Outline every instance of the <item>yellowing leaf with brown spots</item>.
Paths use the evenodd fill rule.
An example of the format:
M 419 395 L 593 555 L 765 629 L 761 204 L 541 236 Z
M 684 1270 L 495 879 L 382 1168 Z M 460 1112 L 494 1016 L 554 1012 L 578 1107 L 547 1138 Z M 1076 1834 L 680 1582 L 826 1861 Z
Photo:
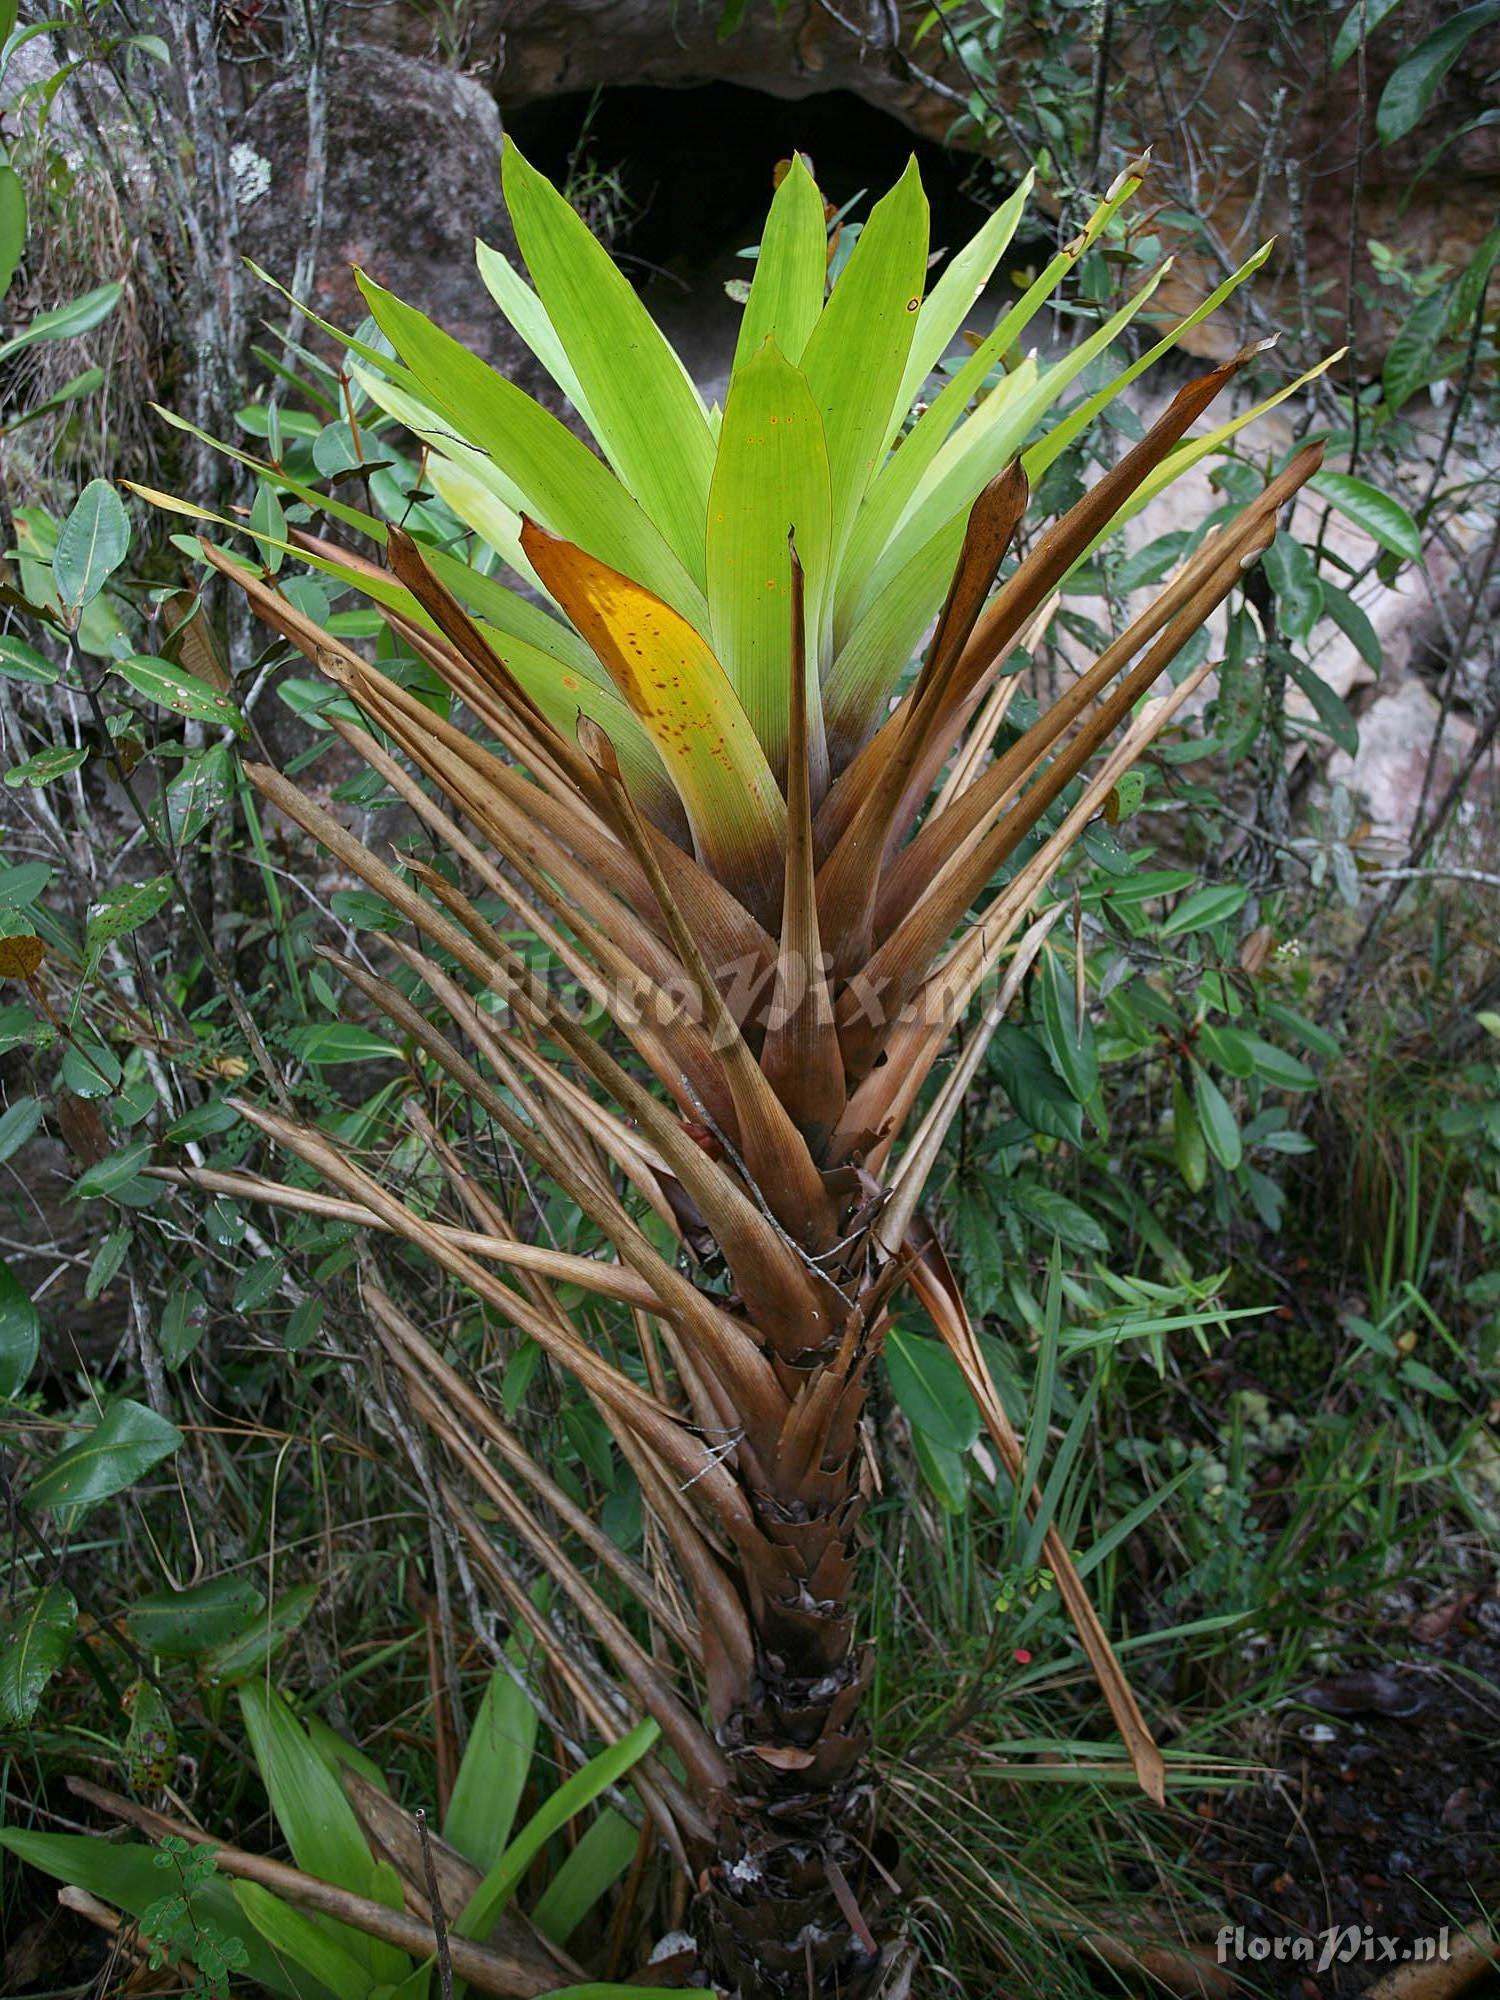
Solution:
M 527 521 L 521 542 L 539 577 L 596 654 L 655 747 L 683 803 L 699 859 L 764 922 L 774 919 L 781 891 L 786 820 L 784 800 L 749 719 L 717 659 L 698 631 L 652 593 L 581 549 Z
M 45 948 L 41 939 L 32 933 L 0 937 L 0 979 L 28 979 L 37 971 L 45 956 Z

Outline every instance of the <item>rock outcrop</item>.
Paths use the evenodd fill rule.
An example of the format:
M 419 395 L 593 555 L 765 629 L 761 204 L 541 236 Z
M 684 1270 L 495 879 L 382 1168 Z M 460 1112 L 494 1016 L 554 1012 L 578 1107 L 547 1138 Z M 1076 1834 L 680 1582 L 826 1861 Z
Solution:
M 327 85 L 327 156 L 321 246 L 309 302 L 320 315 L 351 328 L 366 314 L 353 274 L 355 266 L 418 307 L 532 393 L 546 396 L 551 385 L 499 314 L 480 279 L 473 254 L 476 237 L 514 257 L 515 243 L 500 197 L 501 120 L 492 94 L 475 78 L 393 50 L 353 46 L 335 57 Z M 234 158 L 241 186 L 242 248 L 283 282 L 289 282 L 309 225 L 306 99 L 301 83 L 287 79 L 264 89 L 238 123 Z

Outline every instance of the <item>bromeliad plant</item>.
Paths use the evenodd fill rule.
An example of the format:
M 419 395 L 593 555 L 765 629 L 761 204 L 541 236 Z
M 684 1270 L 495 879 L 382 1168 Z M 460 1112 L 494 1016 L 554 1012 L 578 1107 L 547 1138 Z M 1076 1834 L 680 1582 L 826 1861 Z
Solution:
M 491 1675 L 437 1829 L 399 1804 L 380 1768 L 311 1712 L 302 1720 L 279 1693 L 252 1676 L 238 1690 L 238 1708 L 255 1764 L 294 1866 L 215 1844 L 190 1825 L 76 1776 L 68 1781 L 74 1795 L 160 1844 L 0 1827 L 0 1848 L 129 1914 L 150 1965 L 198 1974 L 185 1989 L 205 2000 L 228 2000 L 234 1971 L 281 2000 L 423 2000 L 460 1991 L 507 2000 L 670 2000 L 666 1988 L 585 1981 L 568 1948 L 639 1852 L 638 1829 L 602 1798 L 627 1777 L 660 1732 L 646 1718 L 554 1787 L 537 1748 L 538 1715 L 525 1685 L 504 1666 Z M 534 1782 L 543 1792 L 535 1811 L 522 1815 L 523 1797 Z M 540 1867 L 547 1881 L 539 1895 L 529 1886 Z M 565 1828 L 578 1836 L 564 1849 Z
M 1055 366 L 1020 350 L 1026 326 L 1140 186 L 1138 163 L 908 426 L 911 407 L 1013 235 L 1028 189 L 1018 189 L 924 297 L 928 210 L 914 166 L 875 208 L 831 286 L 824 201 L 800 159 L 782 175 L 759 251 L 723 412 L 708 408 L 628 283 L 561 197 L 509 147 L 504 190 L 531 281 L 481 247 L 485 281 L 596 440 L 600 453 L 408 305 L 360 279 L 381 336 L 349 342 L 358 390 L 422 440 L 429 506 L 409 533 L 270 465 L 252 523 L 263 568 L 204 543 L 205 554 L 359 711 L 333 726 L 430 834 L 436 859 L 392 866 L 281 774 L 253 766 L 262 793 L 388 906 L 389 975 L 335 956 L 341 976 L 407 1040 L 423 1090 L 411 1111 L 462 1219 L 443 1220 L 286 1110 L 246 1101 L 243 1115 L 333 1190 L 197 1171 L 202 1186 L 344 1216 L 413 1244 L 576 1379 L 635 1475 L 692 1607 L 690 1617 L 601 1535 L 520 1448 L 501 1410 L 373 1284 L 366 1293 L 373 1331 L 449 1464 L 448 1500 L 483 1569 L 524 1622 L 528 1602 L 463 1496 L 479 1491 L 612 1659 L 629 1702 L 661 1727 L 662 1755 L 641 1765 L 640 1792 L 697 1888 L 694 1923 L 707 1971 L 740 1996 L 890 1993 L 904 1980 L 896 1844 L 881 1822 L 863 1702 L 872 1662 L 860 1635 L 858 1568 L 867 1479 L 863 1412 L 892 1310 L 910 1287 L 950 1344 L 1013 1481 L 1035 1477 L 989 1380 L 952 1274 L 919 1206 L 924 1179 L 988 1040 L 1061 908 L 1047 891 L 1072 842 L 1209 671 L 1201 657 L 1161 701 L 1138 707 L 1272 539 L 1279 511 L 1320 462 L 1301 450 L 1236 517 L 1215 524 L 1155 599 L 1029 729 L 1006 730 L 1018 651 L 1070 575 L 1129 513 L 1258 412 L 1187 440 L 1246 354 L 1186 384 L 1148 431 L 1058 520 L 1027 523 L 1031 487 L 1121 390 L 1259 263 L 1058 418 L 1068 388 L 1146 306 L 1156 279 Z M 369 598 L 428 686 L 405 686 L 310 618 L 274 573 L 288 552 Z M 523 1241 L 490 1170 L 489 1134 L 576 1204 L 614 1261 Z M 1162 1762 L 1056 1536 L 1045 1550 L 1146 1790 L 1161 1795 Z M 627 1307 L 632 1352 L 586 1339 L 559 1288 Z M 563 1534 L 637 1597 L 659 1638 L 653 1651 L 563 1550 Z M 375 541 L 384 563 L 284 520 L 283 501 Z M 572 1682 L 606 1734 L 622 1726 L 582 1672 Z M 487 1142 L 462 1152 L 443 1134 L 460 1106 Z M 475 561 L 444 545 L 444 524 L 473 530 Z M 937 1068 L 953 1032 L 979 1011 L 955 1063 Z M 545 603 L 498 580 L 491 551 Z M 381 451 L 350 424 L 354 461 Z

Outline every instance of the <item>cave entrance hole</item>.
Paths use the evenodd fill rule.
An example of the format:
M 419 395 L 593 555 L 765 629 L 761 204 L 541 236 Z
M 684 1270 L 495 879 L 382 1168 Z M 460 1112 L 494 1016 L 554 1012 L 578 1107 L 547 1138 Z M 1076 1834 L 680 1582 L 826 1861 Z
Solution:
M 559 96 L 506 110 L 506 127 L 531 161 L 567 192 L 627 271 L 706 394 L 721 398 L 733 352 L 741 308 L 725 291 L 726 281 L 750 278 L 754 265 L 738 253 L 759 240 L 777 162 L 799 149 L 811 158 L 825 197 L 839 207 L 865 191 L 856 219 L 896 180 L 915 151 L 932 210 L 931 244 L 937 252 L 957 250 L 979 228 L 997 199 L 986 163 L 915 136 L 897 120 L 849 92 L 830 92 L 791 101 L 728 82 L 690 88 L 618 86 Z

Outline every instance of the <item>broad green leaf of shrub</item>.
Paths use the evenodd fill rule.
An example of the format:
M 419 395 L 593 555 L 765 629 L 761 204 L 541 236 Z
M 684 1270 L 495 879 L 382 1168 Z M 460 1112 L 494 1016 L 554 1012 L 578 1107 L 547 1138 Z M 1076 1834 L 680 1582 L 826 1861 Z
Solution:
M 28 1292 L 5 1261 L 0 1261 L 0 1399 L 8 1400 L 20 1395 L 36 1361 L 40 1343 L 40 1318 Z M 23 1104 L 34 1104 L 35 1100 L 24 1100 Z
M 1341 24 L 1331 52 L 1330 69 L 1336 73 L 1358 49 L 1362 41 L 1367 42 L 1384 19 L 1400 4 L 1400 0 L 1355 0 Z
M 149 1407 L 127 1399 L 116 1403 L 82 1439 L 55 1455 L 29 1485 L 25 1497 L 30 1507 L 54 1510 L 86 1507 L 129 1487 L 181 1446 L 182 1434 L 177 1427 Z
M 1383 658 L 1380 640 L 1367 613 L 1346 590 L 1324 581 L 1324 607 L 1329 616 L 1355 648 L 1365 662 L 1378 670 Z
M 27 226 L 27 212 L 24 188 L 20 177 L 9 163 L 0 163 L 0 298 L 7 290 L 25 248 Z
M 230 728 L 243 737 L 248 727 L 232 700 L 183 668 L 151 655 L 133 655 L 111 668 L 135 690 L 153 702 L 184 718 L 203 721 Z
M 77 1604 L 68 1589 L 54 1582 L 28 1597 L 7 1615 L 0 1643 L 0 1725 L 19 1729 L 30 1723 L 48 1681 L 61 1665 L 76 1626 Z
M 1368 534 L 1382 547 L 1413 562 L 1422 561 L 1422 547 L 1420 531 L 1408 511 L 1397 500 L 1365 481 L 1335 472 L 1315 474 L 1309 485 L 1329 499 L 1338 510 Z
M 59 745 L 46 749 L 11 767 L 3 774 L 6 787 L 14 790 L 26 783 L 39 790 L 82 766 L 89 754 L 87 748 L 71 748 Z
M 1357 753 L 1359 741 L 1358 725 L 1342 698 L 1310 665 L 1284 648 L 1276 648 L 1275 654 L 1312 706 L 1319 724 L 1338 747 L 1352 756 Z
M 108 944 L 132 933 L 154 918 L 171 900 L 176 890 L 170 875 L 162 874 L 138 883 L 128 884 L 110 892 L 98 902 L 90 906 L 86 921 L 85 942 L 90 961 L 95 962 Z
M 1080 1103 L 1087 1104 L 1098 1089 L 1099 1069 L 1093 1028 L 1085 1009 L 1080 1027 L 1074 981 L 1059 952 L 1050 950 L 1043 953 L 1040 975 L 1043 1021 L 1050 1060 Z
M 979 1435 L 981 1416 L 951 1353 L 942 1342 L 892 1326 L 887 1338 L 885 1356 L 892 1392 L 911 1424 L 948 1452 L 963 1453 L 973 1445 Z
M 329 1022 L 313 1024 L 293 1031 L 289 1037 L 290 1045 L 303 1062 L 313 1067 L 326 1067 L 351 1063 L 361 1063 L 399 1056 L 400 1050 L 396 1044 L 355 1023 Z
M 70 1192 L 74 1198 L 91 1199 L 114 1194 L 134 1180 L 149 1162 L 152 1148 L 150 1140 L 137 1141 L 117 1149 L 88 1169 L 74 1183 Z
M 969 1461 L 965 1455 L 949 1450 L 920 1428 L 912 1431 L 913 1452 L 924 1479 L 945 1513 L 959 1516 L 966 1510 L 970 1494 Z
M 1176 1162 L 1184 1183 L 1194 1194 L 1201 1190 L 1207 1180 L 1208 1158 L 1205 1137 L 1191 1096 L 1179 1076 L 1173 1079 L 1173 1143 Z
M 10 634 L 0 636 L 0 677 L 37 685 L 53 685 L 61 678 L 61 669 L 32 647 Z
M 27 862 L 0 869 L 0 909 L 13 910 L 33 903 L 51 882 L 53 871 L 49 865 L 41 862 Z
M 200 1659 L 200 1673 L 209 1684 L 232 1685 L 263 1669 L 267 1660 L 274 1655 L 305 1619 L 314 1606 L 318 1592 L 317 1584 L 300 1585 L 278 1597 L 268 1612 L 257 1612 L 240 1631 L 209 1649 Z
M 1500 20 L 1500 0 L 1482 0 L 1441 25 L 1404 58 L 1385 85 L 1376 112 L 1376 132 L 1382 144 L 1389 146 L 1413 129 L 1427 112 L 1440 85 L 1471 39 Z
M 1195 1107 L 1207 1146 L 1226 1171 L 1233 1171 L 1239 1166 L 1242 1155 L 1241 1136 L 1232 1108 L 1216 1083 L 1201 1066 L 1195 1064 L 1193 1070 L 1193 1091 Z
M 1082 1254 L 1106 1255 L 1110 1247 L 1108 1236 L 1100 1225 L 1087 1211 L 1056 1190 L 1037 1183 L 1018 1180 L 1006 1187 L 1005 1198 L 1036 1227 L 1059 1240 L 1066 1248 Z
M 1031 1129 L 1076 1145 L 1082 1142 L 1082 1109 L 1052 1065 L 1043 1045 L 1036 1036 L 1012 1023 L 1003 1023 L 991 1041 L 990 1064 L 998 1075 L 1016 1113 Z
M 1232 884 L 1207 885 L 1182 900 L 1160 925 L 1159 934 L 1164 937 L 1175 937 L 1208 928 L 1236 914 L 1247 900 L 1248 892 L 1244 887 Z
M 129 518 L 114 486 L 104 479 L 94 479 L 84 487 L 58 534 L 53 560 L 53 577 L 62 604 L 75 613 L 91 601 L 126 557 L 130 540 Z
M 0 364 L 31 345 L 70 337 L 93 328 L 109 316 L 120 299 L 123 288 L 118 281 L 97 288 L 67 303 L 35 315 L 27 327 L 0 345 Z
M 7 1160 L 29 1141 L 41 1125 L 43 1113 L 39 1100 L 30 1096 L 17 1099 L 0 1118 L 0 1165 Z
M 1392 412 L 1398 412 L 1429 377 L 1438 344 L 1444 334 L 1450 308 L 1447 296 L 1440 292 L 1419 301 L 1391 341 L 1382 370 L 1382 390 L 1385 403 Z
M 1313 558 L 1304 545 L 1284 530 L 1279 530 L 1264 557 L 1265 571 L 1276 598 L 1277 617 L 1282 630 L 1291 639 L 1305 642 L 1316 625 L 1323 609 L 1322 587 Z
M 235 1635 L 264 1608 L 264 1597 L 252 1580 L 245 1576 L 227 1575 L 211 1578 L 184 1591 L 164 1590 L 139 1598 L 126 1614 L 126 1624 L 133 1638 L 145 1650 L 168 1657 L 194 1658 Z

